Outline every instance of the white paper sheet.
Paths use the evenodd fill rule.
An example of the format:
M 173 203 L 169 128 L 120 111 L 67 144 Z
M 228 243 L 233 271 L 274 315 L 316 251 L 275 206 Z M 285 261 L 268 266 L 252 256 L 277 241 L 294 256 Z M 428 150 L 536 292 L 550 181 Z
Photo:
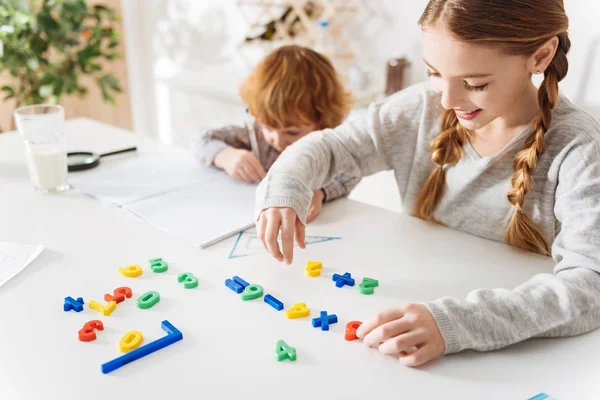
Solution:
M 252 226 L 256 186 L 235 181 L 221 171 L 203 166 L 188 152 L 180 149 L 169 148 L 156 155 L 143 153 L 106 163 L 102 161 L 99 167 L 90 170 L 69 174 L 69 184 L 86 194 L 103 201 L 118 205 L 132 212 L 145 221 L 170 234 L 180 237 L 197 246 L 206 247 Z
M 17 243 L 0 242 L 0 286 L 4 285 L 9 280 L 21 271 L 37 258 L 45 248 L 42 246 L 15 244 Z
M 196 184 L 191 187 L 156 196 L 127 205 L 126 208 L 147 222 L 170 234 L 180 237 L 197 246 L 206 247 L 252 226 L 254 222 L 254 194 L 257 186 L 234 181 L 222 173 L 215 177 Z
M 195 183 L 210 179 L 219 173 L 202 166 L 186 151 L 172 148 L 158 155 L 134 153 L 115 159 L 110 158 L 102 159 L 100 165 L 93 169 L 69 173 L 68 180 L 69 184 L 82 192 L 98 199 L 122 206 L 166 192 L 191 186 Z

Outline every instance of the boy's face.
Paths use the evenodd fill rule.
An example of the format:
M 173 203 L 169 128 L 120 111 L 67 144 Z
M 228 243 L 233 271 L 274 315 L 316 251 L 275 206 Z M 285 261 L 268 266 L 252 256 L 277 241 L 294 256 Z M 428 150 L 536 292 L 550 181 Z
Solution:
M 312 125 L 300 126 L 290 126 L 278 129 L 272 128 L 266 125 L 263 125 L 263 133 L 266 140 L 270 145 L 280 152 L 281 152 L 290 145 L 308 134 L 318 129 L 317 124 L 310 124 Z

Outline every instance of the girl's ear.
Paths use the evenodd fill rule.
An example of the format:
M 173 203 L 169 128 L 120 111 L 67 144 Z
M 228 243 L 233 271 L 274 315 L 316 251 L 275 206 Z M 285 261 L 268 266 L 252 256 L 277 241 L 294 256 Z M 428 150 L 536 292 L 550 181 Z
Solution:
M 528 65 L 528 69 L 531 74 L 538 74 L 544 72 L 549 65 L 552 61 L 557 50 L 559 44 L 559 40 L 557 36 L 554 36 L 539 48 L 529 59 L 527 63 Z

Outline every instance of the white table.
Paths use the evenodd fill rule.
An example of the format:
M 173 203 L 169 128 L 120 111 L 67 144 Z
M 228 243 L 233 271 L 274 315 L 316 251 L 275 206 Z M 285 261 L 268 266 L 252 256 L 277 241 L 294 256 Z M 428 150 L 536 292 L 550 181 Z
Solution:
M 284 266 L 265 254 L 229 260 L 228 256 L 234 237 L 203 251 L 163 233 L 120 208 L 109 206 L 73 191 L 53 196 L 35 192 L 29 183 L 20 137 L 14 133 L 0 135 L 0 240 L 45 245 L 48 249 L 31 265 L 0 289 L 0 400 L 137 398 L 142 399 L 190 398 L 223 399 L 359 399 L 526 399 L 542 391 L 563 400 L 600 398 L 598 378 L 600 331 L 569 339 L 533 340 L 491 353 L 466 352 L 442 358 L 420 368 L 410 368 L 357 342 L 344 341 L 345 324 L 352 320 L 366 320 L 384 308 L 401 303 L 432 300 L 442 296 L 464 297 L 471 290 L 484 287 L 513 287 L 539 272 L 551 272 L 551 260 L 350 200 L 334 202 L 306 232 L 310 235 L 341 236 L 340 240 L 310 246 L 304 251 L 296 251 L 294 265 Z M 183 333 L 183 340 L 104 376 L 99 366 L 121 355 L 117 343 L 126 332 L 135 329 L 143 331 L 145 344 L 165 335 L 159 326 L 165 318 Z M 105 151 L 134 143 L 138 139 L 113 127 L 82 119 L 67 122 L 69 148 Z M 245 302 L 223 284 L 233 274 L 263 286 L 266 291 L 283 301 L 287 310 L 293 303 L 304 302 L 312 309 L 310 318 L 290 320 L 260 300 Z M 87 307 L 89 300 L 103 301 L 103 295 L 124 284 L 135 293 L 106 318 Z M 360 281 L 364 275 L 381 281 L 373 296 L 360 295 L 356 287 L 337 289 L 330 275 L 347 271 Z M 85 321 L 100 319 L 106 324 L 95 342 L 83 343 L 76 336 Z M 297 362 L 275 362 L 275 343 L 281 338 L 298 350 Z M 327 332 L 311 327 L 311 320 L 322 310 L 337 314 L 340 321 Z M 136 308 L 136 297 L 151 289 L 161 293 L 161 301 L 149 310 Z M 87 305 L 81 313 L 62 311 L 63 297 L 83 297 Z M 198 288 L 186 290 L 177 281 L 178 273 L 192 271 L 201 280 Z M 141 264 L 145 271 L 140 278 L 126 278 L 118 274 L 117 267 L 135 263 Z M 322 260 L 325 267 L 321 278 L 304 277 L 306 260 Z M 171 264 L 164 274 L 152 273 L 147 267 L 148 259 L 160 256 Z M 140 152 L 161 149 L 157 142 L 139 141 Z

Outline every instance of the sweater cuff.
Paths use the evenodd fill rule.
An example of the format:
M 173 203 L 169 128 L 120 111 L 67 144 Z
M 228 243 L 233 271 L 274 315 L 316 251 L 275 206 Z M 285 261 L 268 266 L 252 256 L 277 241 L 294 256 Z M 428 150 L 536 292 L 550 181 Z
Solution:
M 432 314 L 435 320 L 445 343 L 445 348 L 444 355 L 449 354 L 456 353 L 462 350 L 457 339 L 451 320 L 442 306 L 437 302 L 432 302 L 430 303 L 424 303 L 424 304 Z
M 277 196 L 273 197 L 269 197 L 258 203 L 257 204 L 255 210 L 255 221 L 257 221 L 262 211 L 268 208 L 277 207 L 282 208 L 286 207 L 291 208 L 295 211 L 303 225 L 307 226 L 306 225 L 306 220 L 310 203 L 310 198 L 307 206 L 304 205 L 306 202 L 299 201 L 291 197 Z

